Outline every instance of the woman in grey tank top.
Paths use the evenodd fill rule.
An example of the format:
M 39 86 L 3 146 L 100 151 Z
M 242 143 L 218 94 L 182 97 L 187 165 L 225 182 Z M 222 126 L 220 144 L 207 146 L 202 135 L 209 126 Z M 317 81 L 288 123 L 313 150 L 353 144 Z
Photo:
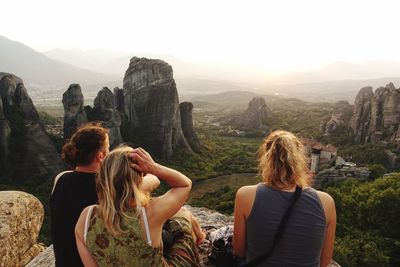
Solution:
M 245 259 L 248 263 L 269 251 L 273 243 L 273 237 L 283 216 L 291 203 L 296 186 L 300 186 L 303 190 L 293 209 L 282 235 L 271 256 L 258 266 L 326 266 L 331 262 L 336 225 L 336 214 L 334 201 L 328 194 L 311 188 L 306 158 L 303 145 L 297 137 L 290 132 L 282 131 L 275 131 L 265 139 L 259 150 L 259 173 L 262 178 L 262 183 L 256 185 L 241 187 L 236 194 L 234 217 L 234 234 L 233 243 L 235 255 Z

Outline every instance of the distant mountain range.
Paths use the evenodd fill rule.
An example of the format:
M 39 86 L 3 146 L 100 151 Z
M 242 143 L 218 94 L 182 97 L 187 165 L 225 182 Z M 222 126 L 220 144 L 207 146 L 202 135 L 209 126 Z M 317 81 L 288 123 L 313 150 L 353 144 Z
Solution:
M 85 50 L 73 49 L 69 50 L 57 49 L 40 53 L 25 45 L 0 36 L 0 71 L 12 73 L 24 79 L 28 88 L 44 89 L 48 90 L 65 88 L 71 83 L 78 83 L 89 90 L 97 90 L 104 86 L 121 86 L 123 78 L 131 57 L 136 56 L 162 59 L 170 64 L 173 68 L 178 90 L 181 95 L 195 95 L 219 93 L 226 91 L 247 91 L 260 95 L 267 94 L 288 97 L 294 97 L 309 101 L 331 101 L 346 100 L 352 103 L 359 89 L 365 86 L 381 87 L 392 81 L 396 86 L 400 86 L 400 61 L 370 61 L 361 63 L 337 62 L 313 71 L 293 73 L 279 76 L 269 76 L 260 70 L 248 68 L 244 66 L 224 64 L 215 65 L 196 64 L 184 61 L 171 55 L 163 54 L 135 53 L 124 51 L 100 50 L 101 49 Z
M 108 74 L 99 73 L 74 66 L 57 60 L 51 59 L 44 55 L 21 43 L 10 40 L 4 37 L 0 36 L 0 71 L 5 72 L 12 73 L 22 78 L 25 82 L 27 86 L 44 87 L 50 88 L 67 87 L 70 83 L 93 84 L 97 84 L 122 79 L 120 77 Z

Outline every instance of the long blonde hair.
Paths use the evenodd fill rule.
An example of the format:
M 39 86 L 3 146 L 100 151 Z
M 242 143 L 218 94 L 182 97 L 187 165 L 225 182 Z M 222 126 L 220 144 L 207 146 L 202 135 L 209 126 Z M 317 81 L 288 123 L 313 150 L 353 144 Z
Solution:
M 304 147 L 300 140 L 293 134 L 289 132 L 281 130 L 273 132 L 266 137 L 259 149 L 259 174 L 262 178 L 263 182 L 268 186 L 279 189 L 288 189 L 296 185 L 301 187 L 310 186 L 309 170 L 308 169 Z
M 112 235 L 116 236 L 124 232 L 121 223 L 124 218 L 129 218 L 127 211 L 132 209 L 132 204 L 134 203 L 136 207 L 136 216 L 140 212 L 141 208 L 149 202 L 150 198 L 148 194 L 140 190 L 140 186 L 142 182 L 143 178 L 141 174 L 131 168 L 129 165 L 133 163 L 129 155 L 132 151 L 132 148 L 125 146 L 116 149 L 109 153 L 105 158 L 99 172 L 96 177 L 96 188 L 99 200 L 98 210 L 100 219 L 102 220 L 106 228 Z

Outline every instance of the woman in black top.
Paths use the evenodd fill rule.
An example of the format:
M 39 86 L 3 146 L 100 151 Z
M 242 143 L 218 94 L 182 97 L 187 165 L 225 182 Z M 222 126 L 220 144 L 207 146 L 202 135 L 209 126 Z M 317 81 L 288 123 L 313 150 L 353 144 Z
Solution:
M 95 177 L 103 159 L 109 151 L 109 145 L 108 130 L 104 128 L 99 124 L 87 124 L 77 130 L 71 138 L 63 147 L 62 154 L 63 160 L 75 168 L 73 171 L 66 171 L 61 173 L 55 178 L 55 182 L 52 194 L 50 198 L 51 220 L 51 232 L 57 267 L 66 266 L 70 267 L 83 266 L 82 262 L 77 251 L 74 230 L 75 226 L 80 214 L 85 207 L 91 205 L 96 204 L 98 200 L 96 192 Z

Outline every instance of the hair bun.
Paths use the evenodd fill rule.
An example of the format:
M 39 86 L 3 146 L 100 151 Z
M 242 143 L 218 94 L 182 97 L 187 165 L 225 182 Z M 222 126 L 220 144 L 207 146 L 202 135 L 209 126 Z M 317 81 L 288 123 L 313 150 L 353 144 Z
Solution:
M 69 141 L 63 146 L 62 150 L 62 154 L 61 155 L 62 159 L 70 165 L 72 165 L 72 166 L 76 164 L 76 159 L 78 152 L 77 148 Z

